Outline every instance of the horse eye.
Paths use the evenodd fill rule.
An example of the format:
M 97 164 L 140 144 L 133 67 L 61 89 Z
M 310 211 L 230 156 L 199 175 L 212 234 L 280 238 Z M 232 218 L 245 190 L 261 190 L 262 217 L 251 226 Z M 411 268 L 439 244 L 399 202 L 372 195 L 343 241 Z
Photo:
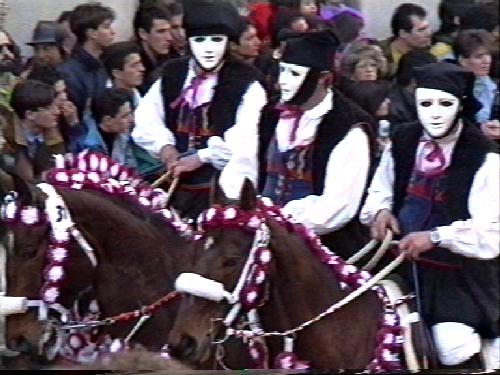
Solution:
M 431 101 L 422 101 L 421 103 L 420 101 L 420 106 L 425 107 L 429 107 L 433 104 L 432 103 Z
M 223 261 L 223 267 L 233 267 L 239 264 L 239 258 L 230 258 Z
M 20 249 L 16 252 L 19 257 L 26 260 L 29 259 L 30 259 L 36 256 L 38 249 L 36 245 L 32 245 L 34 246 L 27 246 Z

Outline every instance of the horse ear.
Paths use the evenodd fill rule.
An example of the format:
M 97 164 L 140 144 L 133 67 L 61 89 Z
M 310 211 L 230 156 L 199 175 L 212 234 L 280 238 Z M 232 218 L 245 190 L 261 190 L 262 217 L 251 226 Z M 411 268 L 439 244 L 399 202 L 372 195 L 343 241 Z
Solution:
M 257 194 L 254 186 L 252 182 L 247 178 L 245 178 L 241 191 L 240 196 L 240 206 L 243 210 L 250 211 L 255 210 L 257 206 Z
M 13 181 L 13 185 L 14 185 L 12 190 L 16 191 L 18 195 L 18 199 L 21 204 L 27 206 L 34 205 L 36 201 L 34 192 L 30 184 L 17 174 L 11 171 L 10 175 Z
M 0 168 L 0 197 L 4 197 L 8 192 L 15 190 L 15 185 L 13 177 L 7 172 L 4 170 Z
M 222 206 L 227 204 L 228 199 L 218 182 L 216 178 L 212 179 L 212 183 L 210 191 L 211 192 L 210 197 L 210 204 L 211 206 L 216 205 L 222 205 Z

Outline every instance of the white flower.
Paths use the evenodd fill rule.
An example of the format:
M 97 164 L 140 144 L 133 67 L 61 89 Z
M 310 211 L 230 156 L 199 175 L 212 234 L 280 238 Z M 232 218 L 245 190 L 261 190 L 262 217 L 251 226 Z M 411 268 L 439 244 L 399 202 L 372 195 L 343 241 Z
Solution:
M 100 177 L 98 173 L 96 172 L 92 172 L 87 175 L 88 178 L 90 180 L 94 183 L 99 183 L 100 179 Z
M 257 292 L 255 291 L 251 291 L 246 295 L 246 299 L 248 303 L 254 303 L 257 297 Z
M 261 221 L 260 220 L 257 216 L 254 216 L 249 220 L 248 225 L 251 228 L 258 228 L 260 224 Z
M 139 203 L 144 206 L 150 206 L 151 203 L 147 198 L 143 197 L 139 197 Z
M 37 208 L 33 207 L 27 207 L 21 211 L 21 218 L 22 222 L 28 225 L 32 225 L 37 223 L 39 220 L 39 213 Z
M 58 172 L 55 177 L 56 181 L 61 182 L 67 182 L 69 181 L 69 177 L 67 173 L 65 172 Z
M 114 353 L 118 352 L 122 350 L 123 346 L 120 340 L 119 339 L 115 339 L 110 346 L 110 352 Z
M 59 242 L 65 242 L 69 241 L 70 237 L 68 231 L 64 230 L 53 230 L 53 235 L 56 241 Z
M 210 208 L 206 213 L 206 215 L 204 219 L 206 221 L 210 221 L 215 217 L 216 213 L 216 209 L 212 208 Z
M 110 171 L 111 176 L 116 177 L 118 175 L 120 168 L 121 167 L 117 164 L 115 164 L 111 166 Z
M 59 295 L 59 289 L 56 287 L 50 287 L 44 291 L 43 298 L 44 301 L 48 303 L 54 303 Z
M 84 159 L 80 159 L 78 162 L 78 169 L 81 171 L 86 171 L 87 165 L 86 161 Z
M 10 202 L 4 206 L 4 214 L 6 219 L 11 220 L 15 219 L 17 211 L 17 204 L 14 202 Z
M 103 173 L 108 171 L 108 168 L 109 166 L 107 158 L 101 158 L 99 168 L 99 170 Z
M 81 173 L 77 173 L 72 176 L 72 180 L 76 182 L 81 183 L 85 180 L 85 174 L 80 172 Z
M 55 247 L 57 248 L 53 248 L 51 252 L 52 259 L 57 262 L 62 262 L 67 257 L 68 253 L 67 249 L 66 249 L 62 247 Z
M 97 171 L 99 167 L 99 159 L 97 155 L 94 154 L 90 156 L 90 170 L 95 171 Z
M 234 208 L 233 207 L 226 209 L 224 212 L 224 218 L 227 220 L 235 219 L 237 215 L 237 210 Z
M 260 270 L 256 278 L 256 283 L 260 285 L 261 284 L 266 280 L 266 275 L 264 271 L 262 270 Z
M 71 348 L 76 349 L 78 349 L 82 347 L 82 341 L 78 335 L 71 335 L 69 340 L 69 344 Z
M 273 203 L 271 199 L 267 197 L 263 197 L 262 196 L 261 201 L 264 205 L 268 207 L 272 207 L 273 205 Z
M 64 271 L 62 267 L 63 266 L 57 265 L 55 266 L 53 266 L 49 269 L 47 277 L 49 281 L 53 282 L 57 282 L 61 280 L 64 275 Z
M 268 250 L 270 249 L 266 249 L 262 251 L 260 255 L 260 261 L 261 263 L 266 264 L 270 262 L 271 260 L 271 252 Z

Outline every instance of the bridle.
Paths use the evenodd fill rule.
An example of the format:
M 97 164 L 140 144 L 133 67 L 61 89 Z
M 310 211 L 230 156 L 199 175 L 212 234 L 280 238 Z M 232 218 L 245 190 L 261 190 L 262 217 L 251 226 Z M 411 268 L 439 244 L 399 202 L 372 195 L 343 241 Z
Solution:
M 248 343 L 250 355 L 259 368 L 267 368 L 268 352 L 265 337 L 281 337 L 284 341 L 284 351 L 275 360 L 275 367 L 282 368 L 301 369 L 308 368 L 307 362 L 298 360 L 293 351 L 294 340 L 299 332 L 328 316 L 370 290 L 376 292 L 384 307 L 384 319 L 377 338 L 375 359 L 366 368 L 371 371 L 388 370 L 394 371 L 401 367 L 398 349 L 402 344 L 402 333 L 395 307 L 390 304 L 384 289 L 375 285 L 402 263 L 405 255 L 401 255 L 373 278 L 365 271 L 360 272 L 353 266 L 348 264 L 325 247 L 314 233 L 282 214 L 281 210 L 266 199 L 262 199 L 255 213 L 251 214 L 236 207 L 211 208 L 199 217 L 202 230 L 221 228 L 239 228 L 246 231 L 252 230 L 255 234 L 253 244 L 235 288 L 232 292 L 228 292 L 222 283 L 191 273 L 180 275 L 176 281 L 176 291 L 220 303 L 226 302 L 232 307 L 222 321 L 226 329 L 224 339 L 213 342 L 218 348 L 231 337 L 237 337 Z M 266 280 L 272 255 L 269 249 L 270 233 L 266 222 L 267 218 L 272 218 L 289 230 L 300 235 L 313 253 L 326 265 L 334 271 L 342 289 L 349 291 L 348 295 L 311 319 L 291 329 L 281 332 L 276 331 L 266 332 L 261 327 L 258 313 L 258 309 L 264 301 Z M 246 312 L 248 329 L 234 328 L 234 322 L 241 312 Z
M 2 218 L 9 226 L 18 225 L 35 226 L 45 222 L 49 225 L 51 233 L 51 243 L 47 252 L 48 264 L 44 273 L 44 285 L 40 292 L 40 299 L 29 299 L 25 297 L 16 297 L 6 296 L 7 288 L 6 272 L 7 260 L 7 253 L 4 249 L 0 249 L 0 355 L 12 356 L 20 353 L 8 349 L 5 338 L 6 332 L 5 316 L 9 315 L 26 313 L 30 310 L 36 310 L 38 320 L 42 325 L 43 333 L 40 339 L 38 349 L 40 355 L 45 354 L 49 360 L 53 360 L 62 345 L 63 337 L 63 332 L 54 328 L 59 323 L 67 323 L 70 315 L 70 310 L 56 302 L 60 292 L 59 283 L 64 275 L 64 262 L 68 255 L 68 251 L 63 244 L 73 239 L 85 253 L 94 269 L 98 266 L 97 258 L 92 247 L 77 228 L 73 221 L 69 210 L 63 199 L 52 185 L 43 183 L 36 186 L 46 194 L 45 208 L 43 212 L 32 206 L 20 207 L 17 201 L 17 193 L 13 192 L 6 195 L 2 208 Z M 55 345 L 47 353 L 43 353 L 43 346 L 49 342 L 54 332 L 56 336 Z M 50 310 L 58 314 L 59 320 L 55 321 L 49 317 Z M 8 236 L 12 236 L 10 228 Z

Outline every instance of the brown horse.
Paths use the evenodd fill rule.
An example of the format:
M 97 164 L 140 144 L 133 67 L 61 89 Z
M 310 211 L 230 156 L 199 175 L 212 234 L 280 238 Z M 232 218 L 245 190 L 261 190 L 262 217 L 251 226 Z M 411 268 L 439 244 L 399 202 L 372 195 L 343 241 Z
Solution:
M 260 320 L 260 329 L 265 332 L 274 331 L 284 332 L 312 319 L 351 292 L 351 288 L 343 288 L 339 278 L 309 248 L 304 237 L 291 228 L 297 225 L 286 224 L 273 215 L 262 215 L 252 184 L 247 181 L 243 188 L 239 204 L 229 206 L 219 190 L 215 212 L 207 212 L 207 216 L 228 215 L 227 220 L 222 219 L 218 224 L 205 226 L 205 250 L 195 263 L 194 272 L 202 277 L 193 285 L 179 288 L 183 291 L 191 289 L 190 295 L 184 295 L 174 326 L 169 335 L 169 347 L 176 358 L 196 366 L 204 365 L 214 355 L 215 341 L 224 338 L 228 331 L 220 321 L 228 317 L 229 307 L 227 303 L 213 301 L 222 299 L 221 285 L 226 291 L 234 291 L 255 244 L 256 232 L 249 230 L 245 218 L 250 222 L 259 216 L 270 232 L 268 247 L 273 257 L 267 267 L 267 281 L 256 306 Z M 339 310 L 296 332 L 293 351 L 298 358 L 308 361 L 312 369 L 363 369 L 372 364 L 377 351 L 381 353 L 380 329 L 383 325 L 384 306 L 375 291 L 368 291 Z M 284 351 L 284 337 L 270 336 L 264 339 L 268 349 L 264 366 L 275 367 L 273 360 L 279 353 Z M 249 327 L 241 310 L 231 327 Z M 232 365 L 241 368 L 241 364 L 231 361 Z
M 57 303 L 69 310 L 77 300 L 87 302 L 91 299 L 98 300 L 101 317 L 110 317 L 122 313 L 137 310 L 156 301 L 173 290 L 175 278 L 192 260 L 191 244 L 185 239 L 158 214 L 131 201 L 111 197 L 103 192 L 57 188 L 57 192 L 65 202 L 76 226 L 93 250 L 97 259 L 97 266 L 93 265 L 81 246 L 73 240 L 68 245 L 68 257 Z M 25 297 L 29 300 L 39 300 L 46 270 L 50 227 L 46 222 L 36 226 L 15 225 L 10 227 L 13 241 L 4 241 L 4 246 L 7 250 L 6 273 L 7 296 Z M 22 354 L 9 359 L 6 364 L 16 368 L 28 366 L 27 359 L 31 362 L 30 366 L 43 360 L 44 348 L 39 345 L 43 332 L 35 310 L 28 309 L 27 313 L 8 316 L 6 325 L 7 347 Z M 164 345 L 177 310 L 177 303 L 173 303 L 152 315 L 133 337 L 131 343 L 139 343 L 148 350 L 159 351 Z M 17 179 L 15 189 L 18 194 L 18 201 L 24 206 L 33 206 L 43 211 L 46 203 L 46 195 L 40 190 Z M 137 322 L 137 318 L 132 320 L 103 327 L 101 333 L 124 339 Z M 6 231 L 3 223 L 1 231 Z

